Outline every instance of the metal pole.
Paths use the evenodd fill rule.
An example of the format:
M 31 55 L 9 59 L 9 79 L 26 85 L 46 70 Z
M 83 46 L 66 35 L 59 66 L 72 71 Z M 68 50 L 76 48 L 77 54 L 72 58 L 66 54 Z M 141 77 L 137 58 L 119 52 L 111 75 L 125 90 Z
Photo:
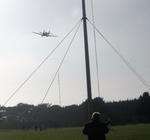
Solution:
M 91 102 L 92 98 L 91 83 L 90 68 L 89 54 L 88 41 L 87 25 L 86 9 L 85 0 L 82 0 L 82 6 L 83 18 L 82 16 L 83 24 L 84 39 L 85 55 L 86 71 L 86 76 L 87 88 L 88 104 L 88 116 L 90 116 L 91 112 Z

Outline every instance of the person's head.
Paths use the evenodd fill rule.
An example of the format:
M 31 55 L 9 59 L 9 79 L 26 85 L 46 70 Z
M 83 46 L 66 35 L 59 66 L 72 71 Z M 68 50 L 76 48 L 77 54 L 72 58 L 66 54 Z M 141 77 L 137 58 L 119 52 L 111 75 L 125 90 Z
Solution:
M 92 121 L 96 121 L 100 120 L 101 116 L 102 115 L 98 112 L 94 112 L 92 115 L 91 119 Z

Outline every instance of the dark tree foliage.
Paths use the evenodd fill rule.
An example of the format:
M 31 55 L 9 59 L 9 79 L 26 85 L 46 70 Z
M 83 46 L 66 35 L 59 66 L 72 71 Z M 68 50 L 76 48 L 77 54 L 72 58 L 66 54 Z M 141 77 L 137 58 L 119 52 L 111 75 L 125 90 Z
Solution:
M 36 131 L 40 131 L 47 128 L 54 127 L 70 127 L 83 126 L 86 121 L 87 123 L 87 112 L 88 102 L 86 101 L 78 105 L 74 105 L 63 107 L 57 105 L 45 104 L 40 104 L 36 106 L 32 105 L 26 104 L 21 103 L 16 106 L 12 107 L 1 107 L 0 114 L 0 128 L 7 129 L 35 129 Z M 92 110 L 93 112 L 98 111 L 105 115 L 103 115 L 104 120 L 111 119 L 111 123 L 114 125 L 123 124 L 144 123 L 150 123 L 150 96 L 148 92 L 144 92 L 138 99 L 122 101 L 114 102 L 106 102 L 101 98 L 97 98 L 93 99 L 91 104 L 92 106 Z
M 142 122 L 147 123 L 145 122 L 150 122 L 150 96 L 148 92 L 144 92 L 142 96 L 141 95 L 138 101 L 139 102 L 138 105 L 138 111 L 137 109 L 139 116 L 139 120 Z

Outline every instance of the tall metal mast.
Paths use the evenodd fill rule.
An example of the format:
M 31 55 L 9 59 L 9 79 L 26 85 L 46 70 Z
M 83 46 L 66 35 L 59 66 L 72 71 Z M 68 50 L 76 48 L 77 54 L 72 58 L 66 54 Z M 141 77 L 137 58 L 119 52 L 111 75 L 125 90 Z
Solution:
M 89 53 L 88 40 L 87 25 L 86 9 L 85 0 L 82 0 L 82 6 L 83 18 L 82 16 L 83 24 L 84 39 L 85 55 L 86 71 L 86 76 L 87 88 L 88 104 L 88 117 L 91 113 L 91 102 L 92 98 L 91 83 L 90 68 Z

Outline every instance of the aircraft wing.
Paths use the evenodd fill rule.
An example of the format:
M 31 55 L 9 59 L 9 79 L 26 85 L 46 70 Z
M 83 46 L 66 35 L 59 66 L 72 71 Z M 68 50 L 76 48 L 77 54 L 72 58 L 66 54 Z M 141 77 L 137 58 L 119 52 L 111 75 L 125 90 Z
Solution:
M 35 34 L 41 35 L 42 37 L 42 34 L 41 33 L 33 32 Z

